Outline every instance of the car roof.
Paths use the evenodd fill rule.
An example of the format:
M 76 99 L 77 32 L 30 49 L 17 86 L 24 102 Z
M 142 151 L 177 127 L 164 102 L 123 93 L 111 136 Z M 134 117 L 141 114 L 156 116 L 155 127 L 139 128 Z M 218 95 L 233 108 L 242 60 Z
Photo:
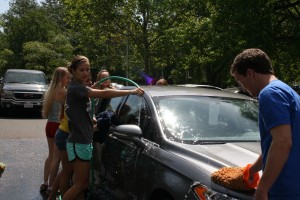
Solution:
M 221 90 L 223 89 L 215 86 L 209 85 L 203 85 L 199 84 L 201 85 L 197 84 L 181 84 L 177 86 L 190 87 L 204 88 L 208 88 Z
M 172 86 L 141 86 L 149 95 L 153 97 L 174 96 L 182 95 L 189 96 L 205 96 L 220 97 L 231 98 L 246 99 L 250 99 L 254 99 L 245 95 L 238 94 L 223 90 L 219 90 L 214 88 L 204 87 L 203 88 L 199 87 L 192 87 L 174 86 L 170 85 Z M 134 86 L 124 86 L 124 89 L 130 89 L 135 88 Z
M 7 72 L 15 72 L 28 73 L 43 74 L 43 72 L 38 70 L 23 69 L 8 69 Z

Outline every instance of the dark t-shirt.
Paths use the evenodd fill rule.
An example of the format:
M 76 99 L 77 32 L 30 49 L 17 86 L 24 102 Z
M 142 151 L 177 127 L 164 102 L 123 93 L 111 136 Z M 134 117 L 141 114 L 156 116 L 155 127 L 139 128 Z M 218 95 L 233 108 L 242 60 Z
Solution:
M 91 105 L 90 100 L 87 96 L 88 92 L 90 92 L 90 88 L 76 81 L 72 81 L 68 86 L 66 102 L 66 113 L 69 120 L 69 124 L 70 132 L 68 142 L 84 144 L 88 144 L 92 143 L 93 122 L 90 114 L 91 110 Z

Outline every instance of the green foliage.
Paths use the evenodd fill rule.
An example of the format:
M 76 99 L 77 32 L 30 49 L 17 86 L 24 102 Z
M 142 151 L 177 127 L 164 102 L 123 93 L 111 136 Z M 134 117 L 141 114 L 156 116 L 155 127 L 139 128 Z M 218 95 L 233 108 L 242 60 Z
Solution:
M 6 70 L 6 65 L 7 65 L 9 61 L 13 59 L 13 52 L 11 50 L 7 49 L 2 49 L 4 50 L 0 51 L 0 76 L 3 75 Z
M 70 58 L 71 60 L 72 51 L 73 49 L 66 38 L 62 35 L 53 35 L 49 42 L 50 43 L 34 42 L 28 42 L 24 44 L 23 49 L 24 59 L 26 63 L 25 67 L 29 69 L 36 69 L 44 71 L 47 74 L 51 74 L 57 66 L 66 66 Z
M 25 64 L 23 59 L 22 50 L 23 44 L 30 41 L 38 41 L 42 42 L 47 41 L 48 33 L 49 28 L 50 29 L 52 24 L 51 20 L 47 18 L 46 14 L 40 9 L 35 1 L 16 0 L 11 3 L 11 8 L 7 13 L 3 15 L 4 21 L 4 26 L 3 26 L 6 39 L 8 43 L 8 48 L 14 52 L 15 57 L 14 62 L 10 63 L 12 65 L 16 68 L 24 68 Z
M 0 17 L 0 71 L 12 67 L 41 69 L 50 74 L 55 67 L 63 65 L 75 54 L 82 54 L 87 56 L 91 62 L 93 76 L 102 68 L 108 69 L 113 75 L 125 76 L 142 82 L 141 77 L 142 72 L 157 79 L 164 76 L 170 83 L 184 83 L 207 84 L 223 87 L 231 86 L 236 84 L 229 73 L 231 63 L 235 56 L 244 49 L 255 47 L 263 49 L 271 57 L 276 74 L 281 79 L 291 84 L 300 82 L 300 65 L 300 2 L 296 0 L 287 1 L 273 0 L 255 0 L 249 1 L 227 0 L 163 0 L 82 0 L 78 1 L 68 0 L 46 0 L 40 5 L 33 0 L 16 0 L 11 2 L 10 10 Z
M 67 20 L 71 23 L 73 28 L 80 37 L 77 41 L 93 41 L 94 45 L 98 40 L 99 36 L 103 36 L 102 46 L 107 50 L 98 52 L 98 54 L 103 53 L 107 59 L 102 61 L 104 64 L 118 70 L 131 69 L 131 73 L 135 73 L 135 69 L 138 68 L 144 71 L 148 74 L 152 74 L 160 64 L 155 61 L 161 61 L 152 55 L 157 53 L 161 56 L 163 52 L 157 51 L 157 43 L 159 39 L 165 35 L 167 31 L 175 27 L 186 19 L 189 12 L 190 5 L 188 1 L 174 1 L 132 0 L 128 1 L 114 0 L 108 1 L 104 0 L 90 1 L 79 1 L 75 2 L 70 0 L 64 0 L 68 14 Z M 90 53 L 87 47 L 80 45 L 83 51 Z M 88 55 L 94 57 L 93 53 Z M 96 37 L 98 33 L 98 38 Z
M 41 6 L 37 4 L 35 0 L 17 0 L 15 1 L 11 1 L 9 10 L 2 15 L 2 23 L 3 32 L 0 36 L 0 40 L 6 42 L 0 49 L 8 49 L 8 51 L 12 52 L 9 59 L 5 59 L 6 62 L 1 62 L 1 70 L 4 70 L 8 68 L 23 68 L 44 70 L 45 74 L 52 73 L 54 68 L 62 65 L 66 65 L 67 61 L 72 57 L 73 49 L 65 32 L 62 16 L 59 12 L 63 9 L 58 2 L 48 0 Z

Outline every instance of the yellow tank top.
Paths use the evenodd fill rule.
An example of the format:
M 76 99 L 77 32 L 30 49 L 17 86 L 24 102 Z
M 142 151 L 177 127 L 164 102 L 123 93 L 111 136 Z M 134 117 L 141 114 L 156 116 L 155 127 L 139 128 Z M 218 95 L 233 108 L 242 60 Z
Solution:
M 62 118 L 59 126 L 59 130 L 60 129 L 68 133 L 70 133 L 69 127 L 68 124 L 68 118 L 67 118 L 65 110 L 64 109 L 63 118 Z

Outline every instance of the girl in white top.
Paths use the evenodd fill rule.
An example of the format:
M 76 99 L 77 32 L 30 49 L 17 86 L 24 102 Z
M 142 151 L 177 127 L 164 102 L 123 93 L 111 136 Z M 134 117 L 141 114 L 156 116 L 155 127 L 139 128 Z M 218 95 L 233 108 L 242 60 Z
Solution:
M 48 146 L 48 155 L 45 161 L 44 168 L 44 179 L 43 183 L 40 187 L 41 191 L 51 190 L 51 186 L 54 179 L 57 173 L 59 166 L 60 159 L 59 152 L 54 142 L 55 140 L 55 134 L 58 127 L 60 123 L 61 107 L 65 100 L 66 94 L 66 86 L 69 81 L 70 75 L 67 68 L 63 67 L 59 67 L 55 69 L 50 86 L 45 96 L 43 105 L 42 114 L 43 118 L 47 118 L 46 131 L 47 140 Z M 49 193 L 51 191 L 46 191 Z

